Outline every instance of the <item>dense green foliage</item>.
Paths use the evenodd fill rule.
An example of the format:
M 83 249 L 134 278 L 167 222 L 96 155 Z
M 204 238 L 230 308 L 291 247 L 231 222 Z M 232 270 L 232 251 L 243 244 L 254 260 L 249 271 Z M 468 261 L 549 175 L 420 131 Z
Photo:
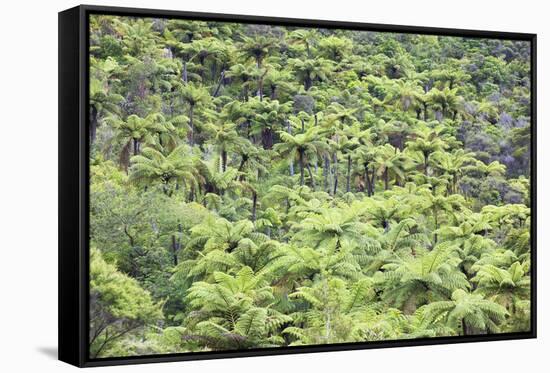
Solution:
M 526 331 L 530 326 L 530 48 L 526 42 L 174 20 L 92 16 L 90 25 L 91 305 L 90 355 L 97 357 L 349 342 Z

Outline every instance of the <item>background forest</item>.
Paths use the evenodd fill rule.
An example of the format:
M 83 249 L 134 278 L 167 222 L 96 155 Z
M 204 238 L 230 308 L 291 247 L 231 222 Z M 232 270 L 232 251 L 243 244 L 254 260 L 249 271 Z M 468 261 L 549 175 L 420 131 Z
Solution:
M 93 15 L 90 19 L 90 341 L 90 357 L 102 357 L 318 344 L 529 331 L 530 325 L 530 47 L 529 42 L 386 33 Z

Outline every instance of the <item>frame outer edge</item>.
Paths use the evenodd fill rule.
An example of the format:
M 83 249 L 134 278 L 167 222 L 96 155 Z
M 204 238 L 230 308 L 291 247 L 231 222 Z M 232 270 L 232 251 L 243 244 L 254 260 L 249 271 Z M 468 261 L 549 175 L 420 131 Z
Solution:
M 80 289 L 81 270 L 79 263 L 82 257 L 82 252 L 80 244 L 79 219 L 79 196 L 80 182 L 78 177 L 79 169 L 78 157 L 79 149 L 80 125 L 79 97 L 80 81 L 79 77 L 81 72 L 79 62 L 81 57 L 79 8 L 75 7 L 59 13 L 58 18 L 58 169 L 58 239 L 58 359 L 72 365 L 82 366 L 81 352 L 82 332 L 79 321 L 82 311 L 80 303 L 81 294 Z
M 431 345 L 511 340 L 536 338 L 536 150 L 536 34 L 412 26 L 321 20 L 195 12 L 88 5 L 81 5 L 59 13 L 59 241 L 59 360 L 81 367 L 86 367 L 230 358 L 338 351 L 365 350 L 375 348 L 409 347 Z M 88 198 L 89 194 L 88 135 L 88 91 L 88 18 L 90 14 L 189 19 L 199 19 L 212 21 L 269 24 L 279 24 L 287 26 L 320 27 L 382 32 L 409 33 L 464 37 L 531 41 L 531 91 L 532 97 L 531 146 L 532 270 L 532 322 L 530 331 L 525 332 L 466 337 L 445 337 L 342 344 L 305 346 L 301 348 L 258 349 L 234 351 L 215 351 L 207 353 L 188 353 L 96 359 L 88 359 L 88 335 L 89 255 Z M 61 30 L 73 26 L 74 35 L 64 35 Z M 71 49 L 77 53 L 77 60 L 68 58 Z M 71 69 L 73 82 L 65 73 L 67 69 Z M 76 232 L 76 237 L 69 232 Z

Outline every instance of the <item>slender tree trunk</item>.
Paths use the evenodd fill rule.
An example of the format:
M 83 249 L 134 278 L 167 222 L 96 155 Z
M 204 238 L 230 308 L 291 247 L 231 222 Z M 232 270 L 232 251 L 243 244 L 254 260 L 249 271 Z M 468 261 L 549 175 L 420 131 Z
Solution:
M 309 75 L 309 74 L 307 75 L 306 76 L 304 82 L 304 88 L 307 92 L 311 87 L 312 85 L 312 81 Z
M 226 150 L 222 150 L 221 154 L 222 166 L 222 171 L 224 172 L 226 171 L 227 163 L 227 152 Z
M 376 178 L 375 166 L 372 166 L 371 174 L 371 178 L 372 194 L 373 195 L 375 194 L 376 190 L 375 180 Z
M 245 124 L 247 139 L 253 141 L 251 134 L 251 124 L 249 119 L 247 119 L 244 124 Z
M 243 154 L 242 157 L 241 161 L 239 165 L 238 170 L 239 173 L 242 172 L 243 169 L 248 159 L 248 157 L 247 156 Z
M 271 86 L 271 95 L 269 97 L 272 101 L 276 99 L 277 97 L 277 86 L 273 84 Z
M 292 156 L 289 160 L 290 175 L 291 177 L 294 176 L 294 160 Z M 292 135 L 292 127 L 291 129 L 290 121 L 286 120 L 287 132 L 288 134 Z
M 453 175 L 452 189 L 452 193 L 458 194 L 458 178 L 456 174 Z
M 264 101 L 263 100 L 263 75 L 260 75 L 258 78 L 257 85 L 258 83 L 258 94 L 260 102 Z M 262 57 L 257 55 L 256 60 L 257 69 L 260 70 L 262 65 Z
M 225 77 L 225 70 L 222 70 L 219 81 L 217 87 L 212 96 L 215 97 L 218 95 L 220 89 L 222 84 Z
M 201 66 L 201 68 L 199 74 L 202 82 L 204 79 L 205 61 L 205 57 L 199 57 L 199 62 Z
M 176 237 L 173 233 L 171 237 L 172 243 L 172 250 L 173 262 L 174 266 L 177 266 L 178 264 L 178 256 L 177 258 L 178 247 L 176 239 Z
M 434 246 L 437 244 L 438 240 L 438 236 L 436 232 L 438 228 L 438 213 L 436 209 L 434 207 L 433 211 L 434 219 L 434 228 L 435 226 L 434 233 Z
M 385 190 L 388 190 L 389 188 L 389 174 L 387 166 L 384 171 L 383 178 L 384 176 L 384 186 Z
M 330 343 L 331 341 L 331 310 L 330 305 L 326 304 L 324 309 L 325 317 L 325 337 L 326 343 Z M 329 294 L 328 284 L 326 279 L 323 279 L 323 298 L 328 300 Z
M 323 155 L 324 163 L 323 171 L 324 181 L 323 186 L 325 191 L 330 192 L 329 178 L 330 168 L 330 161 L 329 157 L 325 154 Z
M 467 325 L 464 318 L 461 321 L 463 333 L 464 337 L 465 336 L 469 334 Z
M 426 121 L 428 120 L 428 107 L 427 103 L 423 103 L 423 120 Z
M 178 223 L 178 238 L 177 240 L 178 250 L 180 250 L 182 245 L 181 246 L 181 241 L 183 234 L 183 228 L 181 223 Z
M 183 81 L 186 83 L 188 82 L 187 65 L 187 63 L 184 59 L 183 63 L 183 67 L 182 76 Z
M 277 86 L 275 85 L 270 85 L 271 91 L 270 98 L 271 100 L 275 100 L 276 98 L 276 90 Z
M 168 184 L 169 184 L 169 180 L 164 180 L 162 184 L 164 194 L 168 196 L 170 196 L 171 195 Z
M 364 166 L 364 173 L 365 187 L 367 191 L 368 196 L 370 197 L 370 182 L 368 168 L 368 164 L 367 162 Z
M 300 150 L 299 153 L 300 174 L 300 185 L 303 186 L 304 184 L 304 156 L 303 151 Z
M 367 189 L 367 193 L 369 197 L 372 196 L 373 192 L 373 187 L 371 179 L 369 175 L 369 170 L 368 166 L 369 166 L 368 162 L 366 162 L 364 168 L 365 166 L 365 177 Z
M 314 178 L 314 174 L 312 172 L 310 164 L 308 162 L 307 168 L 309 175 L 311 179 L 311 182 L 313 191 L 315 191 L 316 187 L 315 179 Z
M 91 118 L 90 119 L 90 145 L 94 143 L 96 138 L 97 127 L 98 119 L 98 113 L 97 108 L 93 104 L 90 109 L 91 113 L 90 114 Z
M 189 138 L 189 142 L 190 146 L 193 146 L 194 144 L 194 125 L 193 118 L 194 108 L 194 104 L 191 104 L 189 110 L 189 123 L 190 129 Z
M 247 86 L 248 80 L 243 80 L 243 85 L 242 83 L 243 88 L 242 95 L 243 93 L 243 98 L 244 102 L 247 102 L 249 99 L 248 88 Z
M 134 138 L 133 141 L 133 151 L 134 155 L 137 155 L 139 152 L 139 140 Z
M 346 192 L 350 193 L 348 192 L 350 192 L 351 173 L 351 156 L 352 155 L 348 154 L 347 161 L 347 175 Z
M 264 149 L 271 149 L 273 145 L 273 133 L 272 129 L 268 127 L 264 127 L 262 130 L 262 144 Z
M 333 154 L 333 160 L 334 178 L 334 182 L 333 195 L 336 195 L 338 187 L 338 159 L 336 150 Z
M 214 60 L 212 64 L 211 65 L 210 72 L 212 80 L 214 80 L 214 78 L 216 74 L 217 68 L 217 64 L 215 60 Z
M 253 202 L 252 207 L 251 218 L 252 222 L 255 222 L 256 218 L 257 210 L 257 194 L 254 190 L 253 195 Z

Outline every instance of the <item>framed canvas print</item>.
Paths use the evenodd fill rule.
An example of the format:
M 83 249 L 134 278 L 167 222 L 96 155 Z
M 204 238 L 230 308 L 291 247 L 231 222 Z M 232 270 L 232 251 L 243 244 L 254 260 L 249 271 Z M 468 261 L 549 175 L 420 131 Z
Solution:
M 59 358 L 77 366 L 90 366 L 530 338 L 536 337 L 535 177 L 536 71 L 536 35 L 526 34 L 89 6 L 81 6 L 59 13 Z

